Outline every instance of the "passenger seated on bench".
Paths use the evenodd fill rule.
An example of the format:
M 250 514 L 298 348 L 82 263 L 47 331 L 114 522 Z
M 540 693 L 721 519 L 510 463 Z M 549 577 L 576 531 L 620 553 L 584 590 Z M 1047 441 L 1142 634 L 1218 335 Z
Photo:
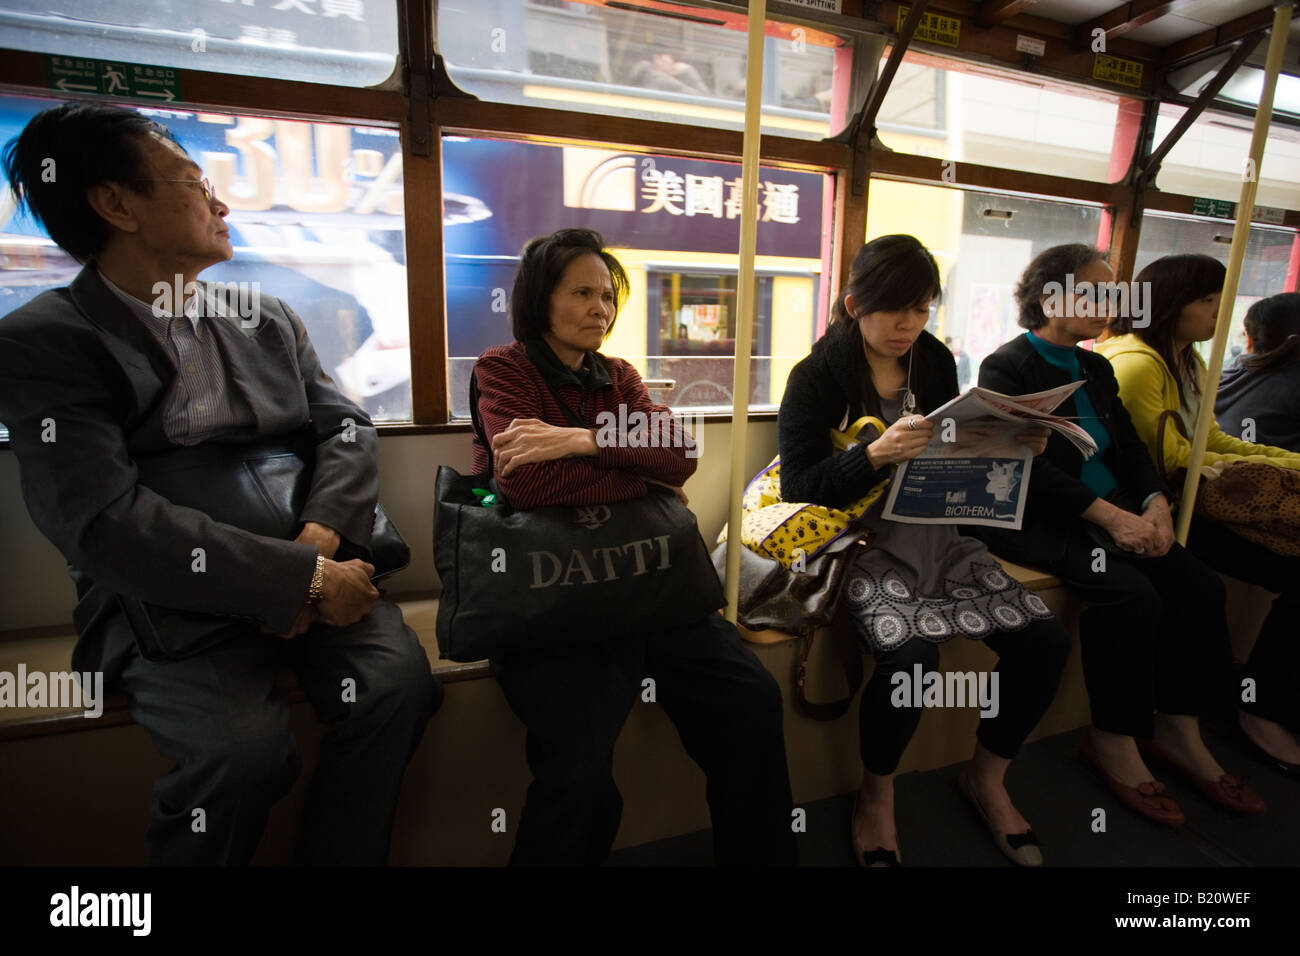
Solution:
M 940 644 L 960 633 L 984 641 L 1000 656 L 998 713 L 982 720 L 972 762 L 959 780 L 962 788 L 989 828 L 996 844 L 1010 859 L 1025 866 L 1043 863 L 1037 839 L 1005 789 L 1004 776 L 1017 751 L 1053 700 L 1069 647 L 1068 635 L 1041 600 L 1006 574 L 984 546 L 952 525 L 906 525 L 882 519 L 883 496 L 864 515 L 876 541 L 847 568 L 843 604 L 856 625 L 865 649 L 876 656 L 875 672 L 863 693 L 860 708 L 860 748 L 865 770 L 851 831 L 856 858 L 864 865 L 899 865 L 893 806 L 893 774 L 921 718 L 920 707 L 894 704 L 898 675 L 913 679 L 914 667 L 928 673 L 938 669 Z M 891 475 L 894 465 L 919 455 L 932 437 L 933 423 L 921 417 L 958 395 L 957 367 L 952 353 L 924 328 L 941 285 L 935 259 L 915 237 L 893 234 L 865 244 L 855 258 L 847 288 L 834 305 L 830 329 L 790 373 L 779 416 L 782 499 L 840 507 L 861 499 Z M 836 453 L 829 433 L 867 415 L 880 418 L 890 427 L 873 442 Z M 1046 429 L 1028 429 L 1021 441 L 1039 453 L 1046 444 Z
M 1222 373 L 1215 408 L 1217 422 L 1225 434 L 1300 454 L 1300 293 L 1293 292 L 1274 295 L 1256 302 L 1249 308 L 1243 321 L 1246 338 L 1246 352 Z
M 599 865 L 607 856 L 619 828 L 622 800 L 611 773 L 614 745 L 646 676 L 656 681 L 657 700 L 676 725 L 687 751 L 706 773 L 718 864 L 788 864 L 796 861 L 782 720 L 783 700 L 776 681 L 743 644 L 734 627 L 715 612 L 692 626 L 651 637 L 511 652 L 493 661 L 494 673 L 514 713 L 527 727 L 526 755 L 533 774 L 510 863 Z M 595 231 L 567 228 L 529 242 L 523 251 L 509 306 L 515 344 L 486 350 L 475 365 L 483 427 L 492 446 L 497 484 L 516 508 L 529 509 L 550 504 L 596 505 L 644 497 L 648 483 L 667 484 L 685 501 L 681 486 L 696 468 L 685 447 L 598 447 L 595 429 L 602 412 L 641 411 L 652 421 L 670 410 L 653 404 L 635 369 L 628 362 L 599 353 L 628 290 L 627 275 Z M 476 438 L 473 463 L 476 475 L 488 470 L 487 451 Z M 587 428 L 571 427 L 556 395 L 586 420 Z M 634 623 L 611 617 L 609 629 L 629 628 Z
M 1120 396 L 1115 374 L 1106 358 L 1076 346 L 1103 332 L 1107 308 L 1093 308 L 1088 284 L 1114 281 L 1104 253 L 1084 243 L 1050 247 L 1027 265 L 1015 292 L 1025 332 L 983 359 L 978 385 L 1009 394 L 1035 392 L 1082 380 L 1085 384 L 1055 410 L 1058 415 L 1076 418 L 1098 444 L 1099 453 L 1086 461 L 1064 436 L 1054 435 L 1032 469 L 1024 528 L 1019 534 L 981 528 L 978 532 L 1000 556 L 1054 573 L 1087 603 L 1080 622 L 1082 661 L 1093 723 L 1080 742 L 1083 755 L 1121 802 L 1154 821 L 1175 826 L 1185 821 L 1183 812 L 1142 759 L 1153 755 L 1188 776 L 1211 800 L 1241 812 L 1262 813 L 1266 807 L 1258 795 L 1222 769 L 1202 740 L 1197 717 L 1224 709 L 1229 699 L 1230 657 L 1224 586 L 1216 573 L 1176 543 L 1164 486 Z M 1083 285 L 1075 299 L 1061 298 L 1058 290 Z M 1093 288 L 1095 304 L 1105 307 L 1108 298 Z
M 1139 324 L 1122 315 L 1110 318 L 1110 337 L 1096 348 L 1112 362 L 1122 398 L 1152 456 L 1163 452 L 1167 469 L 1187 466 L 1192 446 L 1170 423 L 1165 429 L 1163 450 L 1156 448 L 1158 421 L 1165 410 L 1179 415 L 1189 436 L 1194 432 L 1206 370 L 1193 344 L 1213 338 L 1227 268 L 1211 256 L 1187 254 L 1159 258 L 1144 268 L 1135 279 L 1150 288 L 1148 322 Z M 1254 700 L 1240 703 L 1237 723 L 1252 747 L 1271 767 L 1300 780 L 1300 587 L 1300 557 L 1281 555 L 1240 535 L 1222 523 L 1194 515 L 1187 538 L 1188 549 L 1214 570 L 1278 594 L 1259 632 L 1241 676 L 1254 681 Z M 1264 462 L 1281 468 L 1300 469 L 1300 454 L 1274 444 L 1262 432 L 1249 442 L 1227 435 L 1212 419 L 1203 466 L 1242 461 Z M 1284 408 L 1293 421 L 1300 412 L 1293 403 Z M 1235 412 L 1239 429 L 1242 411 Z M 1292 296 L 1293 311 L 1300 296 Z M 1248 314 L 1247 329 L 1255 323 Z
M 442 695 L 426 656 L 396 606 L 378 596 L 367 561 L 378 488 L 376 431 L 362 411 L 339 392 L 321 366 L 300 320 L 285 303 L 265 295 L 237 318 L 200 308 L 212 287 L 191 285 L 202 270 L 232 257 L 225 205 L 166 128 L 130 109 L 68 104 L 41 113 L 4 149 L 3 166 L 15 193 L 56 242 L 85 266 L 70 286 L 49 291 L 0 320 L 0 413 L 21 467 L 23 495 L 34 522 L 65 556 L 77 587 L 75 671 L 98 671 L 127 694 L 133 715 L 175 767 L 156 782 L 148 830 L 150 861 L 156 864 L 246 864 L 256 849 L 270 809 L 292 786 L 300 766 L 285 699 L 273 688 L 277 661 L 288 661 L 328 729 L 303 817 L 296 859 L 304 863 L 382 864 L 387 858 L 392 821 L 406 765 Z M 229 515 L 240 490 L 229 483 L 193 494 L 185 508 L 145 486 L 140 468 L 203 460 L 185 486 L 196 487 L 213 466 L 242 468 L 246 450 L 301 435 L 314 447 L 314 472 L 295 541 L 266 536 L 209 517 L 212 509 Z M 177 648 L 183 636 L 189 653 L 178 659 L 145 659 L 141 648 Z M 171 309 L 155 285 L 184 294 Z M 355 681 L 354 700 L 340 693 L 347 679 Z

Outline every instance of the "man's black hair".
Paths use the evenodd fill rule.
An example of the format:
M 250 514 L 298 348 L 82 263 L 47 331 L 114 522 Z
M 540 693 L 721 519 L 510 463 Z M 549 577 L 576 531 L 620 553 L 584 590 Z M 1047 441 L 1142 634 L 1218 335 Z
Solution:
M 111 180 L 144 195 L 151 195 L 152 184 L 138 181 L 149 176 L 142 138 L 152 133 L 177 142 L 169 129 L 133 110 L 101 104 L 67 103 L 39 113 L 4 148 L 0 161 L 17 203 L 26 209 L 60 247 L 82 263 L 93 257 L 109 242 L 111 226 L 89 204 L 86 195 L 88 188 Z

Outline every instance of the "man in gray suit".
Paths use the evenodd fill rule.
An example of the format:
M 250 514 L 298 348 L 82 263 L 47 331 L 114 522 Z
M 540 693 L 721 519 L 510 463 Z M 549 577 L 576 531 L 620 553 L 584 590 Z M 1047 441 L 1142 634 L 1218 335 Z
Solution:
M 133 111 L 108 106 L 67 104 L 40 114 L 4 149 L 3 166 L 15 193 L 56 242 L 85 266 L 72 285 L 45 293 L 0 320 L 0 414 L 20 463 L 24 498 L 34 522 L 65 556 L 77 588 L 75 668 L 96 671 L 127 692 L 132 714 L 176 767 L 156 782 L 148 829 L 151 861 L 160 864 L 245 864 L 256 850 L 270 807 L 288 791 L 300 769 L 286 703 L 274 688 L 274 667 L 286 661 L 328 728 L 302 820 L 296 860 L 305 863 L 384 863 L 404 769 L 442 695 L 414 633 L 371 583 L 370 544 L 378 486 L 376 429 L 322 370 L 301 321 L 282 301 L 262 296 L 253 309 L 205 308 L 198 272 L 233 255 L 224 219 L 229 210 L 165 128 Z M 257 511 L 276 472 L 246 480 L 267 446 L 302 442 L 311 476 L 303 505 L 278 530 Z

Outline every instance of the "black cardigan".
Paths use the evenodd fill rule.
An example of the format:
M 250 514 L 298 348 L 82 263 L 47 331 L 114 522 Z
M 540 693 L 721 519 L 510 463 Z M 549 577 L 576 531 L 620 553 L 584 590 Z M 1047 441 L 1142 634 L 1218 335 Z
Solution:
M 1053 432 L 1044 453 L 1035 459 L 1031 468 L 1024 526 L 1020 532 L 984 528 L 974 532 L 1003 557 L 1029 564 L 1058 559 L 1064 554 L 1070 528 L 1099 496 L 1080 480 L 1083 457 L 1065 437 Z M 1119 397 L 1119 387 L 1109 360 L 1091 351 L 1076 348 L 1087 393 L 1110 435 L 1111 444 L 1102 459 L 1114 474 L 1124 498 L 1138 505 L 1150 494 L 1168 492 Z M 979 371 L 978 385 L 1009 395 L 1025 394 L 1057 387 L 1071 381 L 1066 371 L 1047 362 L 1021 334 L 984 359 Z M 1066 417 L 1078 415 L 1073 396 L 1060 405 L 1054 413 Z
M 831 441 L 829 430 L 839 427 L 848 408 L 848 423 L 877 410 L 864 407 L 863 386 L 854 369 L 851 350 L 862 350 L 860 335 L 855 327 L 833 326 L 813 347 L 811 353 L 790 371 L 778 418 L 782 500 L 815 503 L 836 508 L 856 501 L 890 474 L 893 466 L 873 469 L 863 447 L 856 446 L 837 453 Z M 919 360 L 932 370 L 925 380 L 912 382 L 919 411 L 926 414 L 958 395 L 956 364 L 951 352 L 930 333 L 923 331 L 914 346 Z

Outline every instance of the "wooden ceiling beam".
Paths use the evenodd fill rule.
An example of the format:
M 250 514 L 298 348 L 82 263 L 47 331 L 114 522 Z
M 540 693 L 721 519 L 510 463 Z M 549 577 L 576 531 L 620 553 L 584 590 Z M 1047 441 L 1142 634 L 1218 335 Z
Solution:
M 1082 49 L 1091 47 L 1096 29 L 1104 32 L 1108 48 L 1111 41 L 1141 26 L 1199 2 L 1199 0 L 1132 0 L 1076 27 L 1073 40 L 1075 47 Z
M 1273 20 L 1272 4 L 1254 12 L 1194 35 L 1164 48 L 1157 65 L 1162 72 L 1173 66 L 1188 60 L 1217 51 L 1260 29 L 1269 27 Z M 1293 16 L 1300 13 L 1300 7 L 1296 7 Z
M 1039 0 L 985 0 L 980 4 L 976 19 L 976 23 L 983 28 L 989 28 L 997 26 L 1016 16 L 1037 3 Z
M 1020 12 L 989 28 L 981 28 L 978 20 L 982 5 L 971 0 L 930 0 L 928 12 L 961 18 L 969 30 L 972 39 L 983 38 L 975 46 L 987 45 L 988 39 L 1000 37 L 1006 41 L 994 43 L 998 48 L 1009 47 L 1012 52 L 1007 64 L 1020 68 L 1024 57 L 1014 49 L 1017 34 L 1028 34 L 1038 38 L 1059 41 L 1059 45 L 1050 43 L 1047 55 L 1039 63 L 1057 56 L 1068 57 L 1072 53 L 1086 53 L 1090 61 L 1091 50 L 1077 51 L 1072 44 L 1075 26 Z M 1120 37 L 1107 43 L 1107 52 L 1118 56 L 1149 62 L 1159 61 L 1162 51 L 1160 47 Z M 883 0 L 867 18 L 874 19 L 891 31 L 896 31 L 899 1 Z M 964 33 L 961 48 L 965 50 L 968 44 Z

